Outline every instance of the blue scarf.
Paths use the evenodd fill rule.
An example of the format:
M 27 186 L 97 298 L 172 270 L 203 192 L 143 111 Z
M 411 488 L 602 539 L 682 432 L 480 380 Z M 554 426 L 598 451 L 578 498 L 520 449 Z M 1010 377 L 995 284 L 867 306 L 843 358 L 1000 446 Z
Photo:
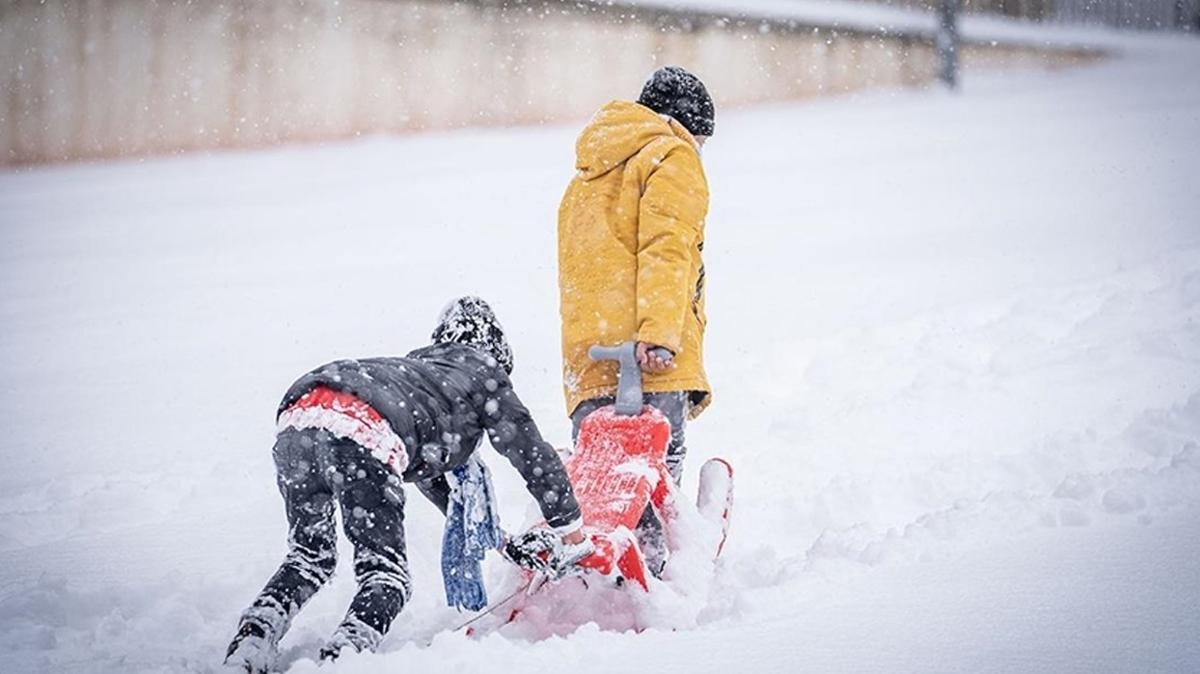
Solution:
M 480 563 L 488 549 L 499 549 L 503 543 L 489 471 L 477 454 L 473 454 L 465 464 L 451 470 L 446 476 L 451 489 L 447 510 L 441 561 L 443 578 L 448 606 L 477 611 L 487 606 L 487 597 Z

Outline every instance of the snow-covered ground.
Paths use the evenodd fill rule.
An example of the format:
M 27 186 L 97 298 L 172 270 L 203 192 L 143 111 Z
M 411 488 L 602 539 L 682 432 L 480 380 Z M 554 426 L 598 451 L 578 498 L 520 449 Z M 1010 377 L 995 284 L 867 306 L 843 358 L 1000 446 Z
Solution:
M 738 492 L 732 536 L 714 581 L 700 585 L 660 584 L 641 607 L 651 628 L 639 634 L 584 629 L 538 642 L 502 632 L 474 640 L 445 631 L 463 618 L 443 607 L 437 564 L 441 524 L 432 507 L 413 497 L 408 526 L 417 593 L 378 654 L 345 658 L 336 671 L 546 671 L 1183 672 L 1200 670 L 1200 164 L 1200 42 L 1143 39 L 1122 58 L 1084 69 L 969 79 L 963 94 L 893 92 L 724 113 L 705 153 L 713 194 L 706 252 L 710 293 L 708 359 L 717 400 L 690 429 L 689 492 L 702 459 L 723 454 L 737 466 Z M 286 531 L 269 457 L 275 404 L 295 375 L 335 357 L 400 353 L 424 342 L 439 306 L 456 293 L 475 292 L 491 300 L 511 333 L 517 357 L 515 383 L 554 442 L 569 438 L 559 393 L 554 236 L 556 203 L 571 172 L 574 126 L 539 129 L 470 131 L 322 147 L 38 169 L 0 178 L 0 670 L 52 672 L 214 671 L 242 609 L 281 559 Z M 343 612 L 354 586 L 345 556 L 337 579 L 297 620 L 282 655 L 295 673 L 317 670 L 309 659 Z M 528 499 L 503 464 L 495 466 L 506 521 L 520 521 Z

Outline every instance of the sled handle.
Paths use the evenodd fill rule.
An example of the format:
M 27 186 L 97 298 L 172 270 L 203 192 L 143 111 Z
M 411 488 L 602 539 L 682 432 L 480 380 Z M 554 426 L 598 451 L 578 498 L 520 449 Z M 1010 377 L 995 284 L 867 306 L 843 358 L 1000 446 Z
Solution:
M 589 357 L 595 361 L 614 360 L 619 362 L 618 383 L 615 405 L 617 414 L 628 416 L 636 416 L 640 414 L 643 406 L 642 383 L 642 373 L 636 358 L 636 342 L 628 341 L 616 346 L 592 345 L 588 351 Z M 651 350 L 658 357 L 669 362 L 673 359 L 673 353 L 662 347 L 657 347 Z

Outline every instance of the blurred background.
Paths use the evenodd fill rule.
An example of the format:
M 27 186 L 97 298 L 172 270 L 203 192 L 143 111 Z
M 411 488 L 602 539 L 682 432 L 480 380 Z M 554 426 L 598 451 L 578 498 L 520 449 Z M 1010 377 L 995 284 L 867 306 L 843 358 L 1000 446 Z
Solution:
M 178 152 L 206 148 L 241 148 L 427 129 L 537 123 L 581 118 L 606 99 L 633 96 L 635 85 L 659 64 L 684 63 L 704 76 L 721 109 L 746 103 L 820 96 L 873 87 L 924 87 L 938 75 L 937 33 L 947 10 L 978 20 L 960 33 L 957 58 L 964 72 L 1020 66 L 1059 67 L 1095 58 L 1099 49 L 1020 31 L 1022 24 L 1100 24 L 1133 30 L 1194 31 L 1200 26 L 1200 0 L 892 0 L 888 2 L 795 0 L 596 2 L 573 0 L 60 0 L 5 0 L 0 7 L 0 162 L 10 165 Z M 990 16 L 1017 20 L 989 23 Z
M 0 0 L 0 556 L 0 672 L 218 672 L 239 614 L 277 566 L 288 541 L 271 452 L 279 397 L 298 375 L 335 358 L 401 354 L 427 342 L 437 310 L 457 294 L 481 294 L 497 309 L 517 356 L 513 382 L 547 440 L 562 448 L 572 442 L 562 392 L 555 219 L 582 125 L 609 98 L 633 99 L 656 66 L 678 63 L 699 75 L 716 99 L 716 132 L 702 151 L 712 199 L 705 226 L 706 362 L 715 402 L 689 429 L 683 492 L 692 496 L 701 462 L 720 455 L 736 467 L 737 491 L 729 543 L 707 582 L 670 577 L 642 599 L 643 632 L 614 633 L 587 626 L 566 639 L 531 640 L 514 633 L 468 640 L 439 586 L 443 516 L 411 491 L 405 524 L 416 592 L 378 653 L 320 668 L 313 660 L 355 592 L 351 552 L 343 545 L 337 577 L 295 620 L 279 665 L 285 671 L 755 672 L 1200 673 L 1200 219 L 1200 0 L 836 0 L 507 0 Z M 518 477 L 487 448 L 506 528 L 525 527 L 532 503 Z M 487 567 L 492 590 L 509 569 L 494 556 Z

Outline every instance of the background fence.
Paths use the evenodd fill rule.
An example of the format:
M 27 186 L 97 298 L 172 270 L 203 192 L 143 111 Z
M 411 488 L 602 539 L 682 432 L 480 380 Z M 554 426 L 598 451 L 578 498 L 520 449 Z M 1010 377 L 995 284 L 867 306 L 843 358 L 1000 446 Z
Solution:
M 1200 0 L 960 0 L 963 10 L 970 13 L 999 15 L 1049 23 L 1097 24 L 1120 28 L 1151 30 L 1173 30 L 1200 31 Z M 934 12 L 940 5 L 940 0 L 863 0 L 869 2 Z
M 876 86 L 920 86 L 936 73 L 931 34 L 858 31 L 776 20 L 731 19 L 688 11 L 636 10 L 594 3 L 400 0 L 228 0 L 219 3 L 160 0 L 12 0 L 0 3 L 0 162 L 10 164 L 122 156 L 222 147 L 242 147 L 345 137 L 360 134 L 491 124 L 520 124 L 585 117 L 608 98 L 635 96 L 644 78 L 658 65 L 677 62 L 701 73 L 721 106 L 819 95 Z M 987 43 L 963 45 L 964 68 L 1063 65 L 1094 57 L 1086 51 Z

